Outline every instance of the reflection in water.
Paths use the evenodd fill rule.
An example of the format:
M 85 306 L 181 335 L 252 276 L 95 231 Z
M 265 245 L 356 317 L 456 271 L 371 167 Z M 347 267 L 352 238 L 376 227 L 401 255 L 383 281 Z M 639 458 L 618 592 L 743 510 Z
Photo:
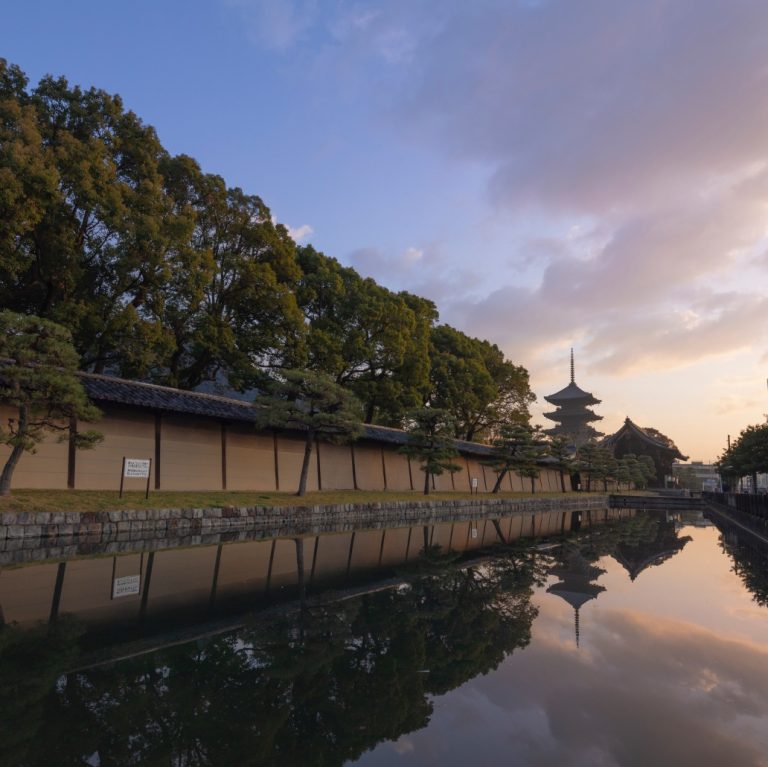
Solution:
M 390 765 L 396 757 L 404 764 L 616 764 L 625 765 L 685 763 L 695 753 L 700 767 L 731 753 L 730 765 L 761 764 L 759 726 L 768 716 L 766 693 L 749 693 L 750 680 L 762 684 L 768 655 L 761 646 L 723 639 L 690 623 L 614 608 L 595 621 L 595 608 L 611 601 L 617 576 L 632 590 L 652 579 L 637 574 L 685 558 L 694 543 L 666 514 L 648 513 L 616 519 L 583 514 L 578 531 L 545 548 L 524 542 L 515 531 L 535 530 L 535 519 L 499 520 L 459 529 L 450 525 L 320 537 L 156 553 L 126 564 L 107 559 L 46 564 L 46 578 L 34 576 L 34 568 L 0 573 L 0 592 L 15 615 L 43 614 L 48 623 L 6 625 L 0 633 L 0 763 L 28 767 L 47 765 L 339 765 L 357 759 L 368 765 Z M 558 639 L 559 600 L 544 601 L 548 592 L 566 600 L 576 613 L 590 601 L 590 634 L 578 652 L 569 636 Z M 22 611 L 1 582 L 24 571 L 43 591 L 48 610 Z M 194 623 L 248 603 L 261 606 L 236 627 Z M 129 577 L 139 564 L 140 592 L 103 603 L 118 576 Z M 122 645 L 109 651 L 129 657 L 94 665 L 97 645 L 141 637 L 154 644 Z M 181 615 L 188 615 L 196 635 L 157 633 Z M 96 609 L 74 599 L 72 583 L 90 590 Z M 696 743 L 678 744 L 704 721 L 709 725 Z M 741 743 L 721 731 L 738 715 Z M 104 606 L 131 604 L 131 621 Z M 562 514 L 550 527 L 554 535 L 571 526 Z M 125 635 L 105 629 L 111 614 Z M 255 583 L 249 566 L 264 562 Z M 734 713 L 726 716 L 718 708 L 726 702 Z M 178 566 L 195 562 L 196 573 Z
M 30 644 L 28 632 L 6 630 L 0 697 L 10 701 L 21 683 L 26 701 L 7 720 L 16 735 L 4 743 L 7 762 L 22 765 L 50 764 L 49 742 L 57 740 L 57 765 L 79 764 L 96 752 L 101 764 L 297 764 L 340 764 L 381 742 L 427 725 L 432 711 L 431 695 L 439 695 L 495 667 L 514 650 L 527 645 L 536 611 L 530 601 L 533 584 L 545 574 L 533 553 L 512 549 L 492 560 L 464 569 L 427 558 L 423 565 L 433 572 L 414 579 L 411 583 L 336 603 L 255 619 L 240 630 L 67 675 L 55 682 L 57 667 L 72 661 L 75 634 L 42 636 Z M 7 664 L 46 657 L 46 662 L 20 679 L 5 675 Z M 36 736 L 46 731 L 45 742 Z
M 720 540 L 721 548 L 733 561 L 733 571 L 741 580 L 744 586 L 752 595 L 757 604 L 764 607 L 768 606 L 768 544 L 762 539 L 748 532 L 729 522 L 727 517 L 713 513 L 712 518 L 722 535 Z

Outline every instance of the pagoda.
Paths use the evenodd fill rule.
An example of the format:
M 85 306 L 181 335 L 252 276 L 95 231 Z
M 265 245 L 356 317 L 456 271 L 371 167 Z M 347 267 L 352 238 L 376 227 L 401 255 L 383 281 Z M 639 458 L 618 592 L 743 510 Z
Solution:
M 602 416 L 596 414 L 588 407 L 602 402 L 590 393 L 579 388 L 575 382 L 573 349 L 571 349 L 570 370 L 570 384 L 558 392 L 543 398 L 548 402 L 556 406 L 556 410 L 542 414 L 547 418 L 556 422 L 556 426 L 544 431 L 548 434 L 555 435 L 563 435 L 569 438 L 573 447 L 578 447 L 603 435 L 590 425 L 590 422 L 602 420 Z

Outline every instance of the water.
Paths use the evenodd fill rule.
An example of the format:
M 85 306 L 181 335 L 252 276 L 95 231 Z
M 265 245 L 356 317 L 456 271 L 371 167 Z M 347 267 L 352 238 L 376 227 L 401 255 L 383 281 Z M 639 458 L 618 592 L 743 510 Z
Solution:
M 477 524 L 463 521 L 443 525 L 309 537 L 302 540 L 268 540 L 32 564 L 0 571 L 0 604 L 7 625 L 0 633 L 0 756 L 6 765 L 496 765 L 768 765 L 768 552 L 755 538 L 718 520 L 721 530 L 697 515 L 609 513 L 581 517 L 568 514 L 539 520 L 534 543 L 530 516 Z M 126 590 L 139 592 L 113 596 L 116 580 Z

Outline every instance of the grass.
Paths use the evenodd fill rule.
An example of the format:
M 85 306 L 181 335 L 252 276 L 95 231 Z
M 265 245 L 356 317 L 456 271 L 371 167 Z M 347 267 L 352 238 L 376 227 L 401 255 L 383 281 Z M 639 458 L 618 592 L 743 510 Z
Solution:
M 285 507 L 329 504 L 370 503 L 405 500 L 416 501 L 427 498 L 434 500 L 492 498 L 506 498 L 510 499 L 562 497 L 563 493 L 545 492 L 533 494 L 524 493 L 501 492 L 495 496 L 489 493 L 473 495 L 467 492 L 433 492 L 426 496 L 419 492 L 373 491 L 361 491 L 347 490 L 309 492 L 301 498 L 286 492 L 235 492 L 225 491 L 203 492 L 182 492 L 164 491 L 150 492 L 150 498 L 145 500 L 143 492 L 128 492 L 120 499 L 117 491 L 59 490 L 21 490 L 14 490 L 11 496 L 0 498 L 0 512 L 9 511 L 19 512 L 68 511 L 89 512 L 128 509 L 189 508 L 235 506 L 256 506 Z

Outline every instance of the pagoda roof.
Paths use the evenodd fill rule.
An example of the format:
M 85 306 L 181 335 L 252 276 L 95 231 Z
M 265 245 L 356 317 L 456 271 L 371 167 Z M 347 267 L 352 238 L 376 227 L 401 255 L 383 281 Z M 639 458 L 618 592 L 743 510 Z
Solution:
M 583 390 L 572 380 L 566 387 L 551 395 L 544 396 L 544 399 L 551 403 L 556 405 L 570 403 L 575 403 L 587 405 L 590 404 L 598 404 L 602 401 L 597 399 L 590 393 Z
M 587 409 L 573 413 L 562 410 L 559 410 L 543 413 L 543 416 L 551 420 L 560 421 L 589 422 L 603 419 L 603 417 Z
M 687 460 L 687 456 L 682 455 L 676 447 L 668 445 L 653 437 L 636 424 L 628 417 L 626 417 L 623 425 L 618 431 L 602 440 L 601 445 L 607 447 L 613 447 L 626 436 L 634 436 L 652 447 L 669 454 L 674 458 L 682 460 Z

